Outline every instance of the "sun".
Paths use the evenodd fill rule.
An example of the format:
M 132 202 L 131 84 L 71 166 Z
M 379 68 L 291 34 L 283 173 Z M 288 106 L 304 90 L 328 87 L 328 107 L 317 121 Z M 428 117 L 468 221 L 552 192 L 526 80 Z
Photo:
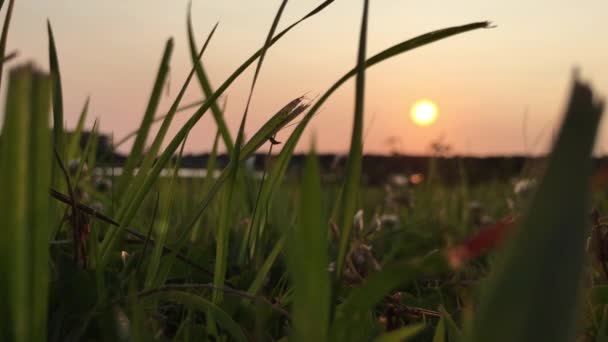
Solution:
M 415 124 L 422 126 L 428 126 L 434 123 L 436 119 L 438 114 L 438 110 L 436 104 L 429 100 L 420 100 L 415 102 L 411 109 L 411 117 Z

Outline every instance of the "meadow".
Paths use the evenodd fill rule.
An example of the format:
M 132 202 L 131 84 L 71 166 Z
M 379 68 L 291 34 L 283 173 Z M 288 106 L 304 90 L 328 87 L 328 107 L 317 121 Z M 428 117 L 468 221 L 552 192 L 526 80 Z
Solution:
M 257 77 L 262 74 L 266 52 L 309 18 L 321 14 L 333 1 L 326 1 L 283 30 L 276 30 L 288 0 L 283 0 L 262 46 L 216 89 L 212 86 L 201 61 L 215 27 L 200 45 L 189 21 L 188 35 L 192 69 L 167 113 L 157 111 L 171 60 L 173 40 L 167 41 L 140 127 L 130 138 L 114 144 L 132 143 L 120 175 L 99 171 L 97 126 L 83 127 L 88 113 L 85 104 L 75 132 L 65 133 L 62 85 L 60 62 L 51 26 L 48 22 L 49 71 L 24 63 L 10 69 L 7 84 L 0 84 L 7 95 L 0 138 L 0 253 L 0 339 L 4 341 L 202 341 L 608 341 L 608 244 L 608 220 L 602 216 L 608 209 L 603 183 L 593 182 L 591 156 L 604 106 L 591 87 L 575 72 L 561 124 L 551 151 L 540 168 L 527 168 L 514 183 L 504 180 L 471 185 L 463 165 L 458 184 L 446 184 L 435 170 L 442 167 L 440 159 L 432 159 L 423 181 L 409 175 L 388 176 L 382 186 L 365 186 L 362 173 L 365 73 L 377 63 L 453 36 L 492 27 L 487 21 L 440 29 L 403 41 L 372 56 L 366 56 L 368 1 L 364 1 L 356 64 L 314 101 L 300 97 L 282 106 L 257 132 L 245 134 L 248 103 L 237 132 L 230 132 L 218 99 L 247 68 L 255 68 L 249 100 L 254 97 Z M 350 148 L 344 169 L 331 179 L 321 172 L 314 143 L 303 167 L 296 175 L 287 168 L 300 138 L 332 93 L 350 79 L 355 79 L 355 106 Z M 218 128 L 206 169 L 209 176 L 201 178 L 177 177 L 188 133 L 204 115 L 212 115 Z M 1 64 L 14 57 L 5 52 L 13 0 L 7 1 L 8 11 L 0 41 Z M 185 107 L 181 102 L 188 86 L 201 86 L 205 100 Z M 260 178 L 246 161 L 255 153 L 268 152 L 268 159 Z M 189 118 L 176 135 L 168 137 L 167 130 L 178 113 Z M 228 165 L 219 169 L 216 158 L 221 145 L 231 154 Z M 276 135 L 289 124 L 296 128 L 277 142 Z M 80 149 L 80 138 L 86 129 L 94 133 Z M 149 136 L 153 124 L 161 124 L 157 134 Z M 270 142 L 270 151 L 259 150 Z

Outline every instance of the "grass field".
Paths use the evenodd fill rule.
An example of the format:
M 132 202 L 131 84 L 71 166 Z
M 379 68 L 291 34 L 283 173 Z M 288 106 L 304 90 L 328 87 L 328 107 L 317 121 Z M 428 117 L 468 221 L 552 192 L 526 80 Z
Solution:
M 442 165 L 433 163 L 424 181 L 415 185 L 388 177 L 385 187 L 363 187 L 361 166 L 366 69 L 405 52 L 460 34 L 490 27 L 486 21 L 433 31 L 407 40 L 372 56 L 366 56 L 368 0 L 364 2 L 356 65 L 312 103 L 300 97 L 284 105 L 258 132 L 243 134 L 249 110 L 244 111 L 238 132 L 229 132 L 218 98 L 247 68 L 256 66 L 249 99 L 255 95 L 255 85 L 268 49 L 308 18 L 323 12 L 333 1 L 325 2 L 282 31 L 276 30 L 287 0 L 279 8 L 262 47 L 215 90 L 212 86 L 200 61 L 214 32 L 213 27 L 200 49 L 190 22 L 188 34 L 193 68 L 167 113 L 157 113 L 160 95 L 167 78 L 173 47 L 172 40 L 167 41 L 147 107 L 120 176 L 96 172 L 96 138 L 88 139 L 86 148 L 79 149 L 80 135 L 86 128 L 86 106 L 73 135 L 63 131 L 63 97 L 60 68 L 55 41 L 49 22 L 49 72 L 26 64 L 10 69 L 0 145 L 0 288 L 0 337 L 3 341 L 200 340 L 272 341 L 277 340 L 311 341 L 608 341 L 607 224 L 600 214 L 608 209 L 604 187 L 591 185 L 591 156 L 603 107 L 588 84 L 575 75 L 561 125 L 552 150 L 533 187 L 522 190 L 522 182 L 532 175 L 523 173 L 518 186 L 504 180 L 470 187 L 465 167 L 461 169 L 461 183 L 447 186 L 432 170 Z M 298 142 L 310 121 L 335 90 L 352 77 L 356 83 L 354 121 L 347 163 L 337 182 L 327 183 L 320 172 L 313 145 L 301 174 L 291 175 L 286 168 Z M 219 171 L 219 177 L 198 179 L 159 176 L 163 170 L 177 170 L 189 132 L 203 115 L 212 115 L 218 127 L 208 172 Z M 273 150 L 261 180 L 254 177 L 245 160 L 270 140 Z M 190 83 L 199 83 L 206 100 L 185 110 L 180 102 Z M 190 118 L 174 137 L 166 133 L 176 113 L 183 111 Z M 232 161 L 220 171 L 213 159 L 220 145 L 226 146 Z M 278 130 L 293 122 L 296 128 L 278 144 L 273 142 Z M 3 56 L 10 19 L 8 15 L 0 43 L 0 52 Z M 155 121 L 162 125 L 155 137 L 148 134 Z

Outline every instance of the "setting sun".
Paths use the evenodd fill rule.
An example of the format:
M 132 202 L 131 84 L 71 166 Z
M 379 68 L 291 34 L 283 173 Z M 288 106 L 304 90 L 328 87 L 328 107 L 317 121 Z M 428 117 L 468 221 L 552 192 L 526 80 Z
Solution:
M 411 113 L 411 117 L 415 124 L 422 126 L 426 126 L 430 125 L 434 123 L 437 117 L 438 112 L 436 104 L 431 101 L 427 100 L 419 100 L 412 106 Z

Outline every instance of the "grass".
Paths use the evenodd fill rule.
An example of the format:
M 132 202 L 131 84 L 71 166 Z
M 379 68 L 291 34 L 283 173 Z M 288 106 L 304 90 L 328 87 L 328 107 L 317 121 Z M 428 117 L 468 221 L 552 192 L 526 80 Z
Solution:
M 191 71 L 167 113 L 157 113 L 161 90 L 167 80 L 174 41 L 167 40 L 141 125 L 129 138 L 135 138 L 121 177 L 94 171 L 105 160 L 98 158 L 96 123 L 84 150 L 79 147 L 90 100 L 86 100 L 74 133 L 64 133 L 60 60 L 55 38 L 49 22 L 49 73 L 26 64 L 10 70 L 4 120 L 0 137 L 0 272 L 6 276 L 0 284 L 0 317 L 0 338 L 7 341 L 134 340 L 188 340 L 447 341 L 538 341 L 606 340 L 608 276 L 603 270 L 608 221 L 591 210 L 607 208 L 606 193 L 591 189 L 591 153 L 604 106 L 589 85 L 575 76 L 558 137 L 531 197 L 514 193 L 507 181 L 471 186 L 464 163 L 459 165 L 460 182 L 456 186 L 444 184 L 438 173 L 417 186 L 387 183 L 388 190 L 364 185 L 362 171 L 365 76 L 367 69 L 385 60 L 459 34 L 490 27 L 486 21 L 441 29 L 406 40 L 367 58 L 368 1 L 363 1 L 358 52 L 355 65 L 313 102 L 300 97 L 278 107 L 263 126 L 246 141 L 244 129 L 258 77 L 262 77 L 266 53 L 296 27 L 333 4 L 327 0 L 284 29 L 277 30 L 288 1 L 283 0 L 260 48 L 215 90 L 210 83 L 201 59 L 218 25 L 213 26 L 199 51 L 189 12 L 187 21 Z M 313 146 L 299 175 L 288 169 L 294 150 L 311 120 L 332 94 L 351 78 L 355 78 L 353 126 L 347 163 L 334 182 L 325 181 Z M 205 179 L 176 177 L 190 130 L 210 110 L 218 127 Z M 217 100 L 238 77 L 255 62 L 256 67 L 247 104 L 234 142 Z M 275 156 L 269 152 L 262 180 L 256 178 L 245 162 L 269 140 L 279 151 Z M 180 102 L 193 77 L 198 81 L 204 100 L 186 107 Z M 191 116 L 172 138 L 167 130 L 177 113 L 189 111 Z M 219 171 L 216 160 L 219 143 L 227 146 L 231 162 Z M 293 121 L 296 128 L 280 143 L 273 138 Z M 0 47 L 3 53 L 11 15 L 5 20 Z M 150 127 L 161 121 L 157 135 L 149 137 Z M 431 169 L 441 168 L 440 160 L 431 160 Z M 483 203 L 483 209 L 470 207 L 473 200 Z M 162 170 L 172 170 L 171 177 L 160 177 Z M 514 224 L 502 219 L 515 216 Z

